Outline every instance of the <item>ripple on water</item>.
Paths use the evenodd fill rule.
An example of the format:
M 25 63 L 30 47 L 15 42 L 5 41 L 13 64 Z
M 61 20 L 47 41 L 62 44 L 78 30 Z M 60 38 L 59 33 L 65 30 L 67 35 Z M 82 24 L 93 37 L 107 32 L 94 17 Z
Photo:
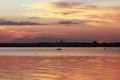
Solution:
M 0 80 L 120 80 L 120 62 L 120 58 L 118 57 L 93 56 L 55 56 L 51 57 L 35 56 L 0 56 Z

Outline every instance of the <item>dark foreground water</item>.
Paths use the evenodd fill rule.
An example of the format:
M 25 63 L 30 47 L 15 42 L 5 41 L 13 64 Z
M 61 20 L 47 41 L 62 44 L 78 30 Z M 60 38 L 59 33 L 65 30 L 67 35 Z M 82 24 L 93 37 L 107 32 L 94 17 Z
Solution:
M 1 56 L 0 57 L 0 80 L 120 80 L 120 61 L 119 48 L 109 49 L 107 51 L 100 48 L 88 49 L 90 48 L 83 49 L 85 48 L 75 49 L 70 48 L 70 49 L 66 48 L 62 51 L 56 51 L 55 48 L 51 50 L 51 48 L 46 50 L 47 49 L 41 49 L 37 50 L 32 48 L 32 49 L 25 48 L 19 49 L 20 48 L 15 49 L 11 48 L 12 49 L 5 49 L 1 48 L 0 51 Z M 31 52 L 30 54 L 26 52 Z M 30 51 L 32 50 L 33 52 Z M 70 56 L 69 54 L 70 52 Z

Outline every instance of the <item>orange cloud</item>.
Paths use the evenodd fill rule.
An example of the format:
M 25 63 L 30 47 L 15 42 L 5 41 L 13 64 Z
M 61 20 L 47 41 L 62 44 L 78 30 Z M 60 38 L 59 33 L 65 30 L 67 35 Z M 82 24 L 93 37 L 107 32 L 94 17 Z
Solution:
M 23 13 L 24 16 L 31 17 L 40 17 L 46 19 L 52 19 L 54 23 L 55 21 L 54 19 L 62 21 L 77 21 L 78 24 L 70 24 L 71 26 L 75 25 L 76 26 L 83 27 L 81 26 L 88 27 L 92 26 L 101 27 L 119 27 L 120 17 L 119 12 L 120 14 L 120 8 L 118 7 L 119 8 L 102 7 L 90 6 L 83 3 L 72 1 L 63 1 L 61 2 L 57 2 L 42 4 L 35 4 L 27 5 L 26 3 L 26 7 L 24 4 L 24 8 L 26 8 L 30 11 L 32 12 L 28 13 Z M 33 10 L 37 10 L 37 12 L 35 11 Z
M 118 11 L 116 13 L 116 9 L 110 8 L 101 8 L 93 6 L 89 6 L 82 3 L 72 1 L 68 2 L 67 1 L 65 2 L 56 2 L 44 4 L 38 4 L 40 3 L 36 4 L 28 5 L 25 6 L 25 5 L 22 7 L 27 8 L 32 12 L 30 13 L 23 13 L 23 15 L 31 17 L 32 15 L 32 17 L 36 17 L 51 18 L 56 18 L 65 19 L 69 19 L 84 20 L 93 20 L 102 21 L 100 20 L 105 21 L 112 21 L 109 19 L 105 18 L 101 18 L 95 17 L 90 19 L 89 17 L 92 15 L 98 16 L 100 17 L 104 15 L 109 15 L 107 14 L 115 15 Z M 38 12 L 34 12 L 33 9 L 37 9 L 41 11 Z
M 0 38 L 1 36 L 0 42 L 9 42 L 13 41 L 17 39 L 27 39 L 28 41 L 35 38 L 40 37 L 44 37 L 42 36 L 46 37 L 50 37 L 61 38 L 69 35 L 68 34 L 68 33 L 63 31 L 61 32 L 60 30 L 60 32 L 56 30 L 52 29 L 47 30 L 49 29 L 47 28 L 41 28 L 41 30 L 40 30 L 37 28 L 32 28 L 28 26 L 29 27 L 25 26 L 27 27 L 12 26 L 0 26 Z M 39 26 L 35 26 L 33 27 L 37 27 Z
M 1 25 L 0 30 L 1 34 L 0 35 L 2 39 L 0 40 L 3 41 L 11 41 L 16 39 L 20 39 L 24 38 L 31 39 L 38 37 L 47 36 L 47 37 L 64 38 L 75 39 L 80 40 L 81 38 L 87 40 L 94 40 L 92 39 L 104 41 L 105 40 L 110 41 L 108 40 L 113 40 L 113 41 L 117 40 L 118 37 L 113 37 L 116 36 L 116 35 L 119 36 L 118 34 L 120 34 L 120 14 L 120 10 L 119 6 L 118 8 L 106 7 L 108 8 L 102 7 L 90 6 L 85 4 L 73 1 L 64 1 L 60 2 L 56 2 L 43 4 L 36 3 L 38 4 L 25 4 L 21 6 L 25 9 L 27 9 L 27 11 L 21 14 L 29 18 L 25 19 L 23 18 L 17 19 L 19 18 L 11 20 L 7 19 L 5 20 L 8 21 L 14 21 L 11 23 L 18 22 L 22 22 L 26 21 L 30 22 L 45 23 L 50 25 L 40 25 L 34 26 L 36 25 L 28 26 L 28 25 L 20 27 L 13 25 L 11 26 L 7 25 L 5 26 Z M 1 22 L 1 18 L 0 20 Z

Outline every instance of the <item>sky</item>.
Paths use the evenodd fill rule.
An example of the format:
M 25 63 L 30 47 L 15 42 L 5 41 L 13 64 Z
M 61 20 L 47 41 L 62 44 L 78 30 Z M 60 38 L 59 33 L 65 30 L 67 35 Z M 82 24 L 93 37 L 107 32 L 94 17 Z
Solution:
M 90 42 L 96 40 L 100 42 L 120 42 L 120 0 L 0 0 L 0 43 L 7 43 L 11 42 L 16 43 L 21 42 L 19 43 L 34 42 L 54 42 L 62 40 L 68 41 L 85 42 Z

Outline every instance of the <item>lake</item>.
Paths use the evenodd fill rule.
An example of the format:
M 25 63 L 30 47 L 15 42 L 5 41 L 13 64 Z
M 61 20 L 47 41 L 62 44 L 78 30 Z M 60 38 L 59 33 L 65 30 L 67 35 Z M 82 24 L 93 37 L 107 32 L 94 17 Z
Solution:
M 55 50 L 58 48 L 49 48 L 51 47 L 45 48 L 41 48 L 37 47 L 31 48 L 26 47 L 22 48 L 18 48 L 12 47 L 11 48 L 7 47 L 8 48 L 0 48 L 0 80 L 120 80 L 120 48 L 101 48 L 97 47 L 89 48 L 90 47 L 82 48 L 62 48 L 62 50 Z

